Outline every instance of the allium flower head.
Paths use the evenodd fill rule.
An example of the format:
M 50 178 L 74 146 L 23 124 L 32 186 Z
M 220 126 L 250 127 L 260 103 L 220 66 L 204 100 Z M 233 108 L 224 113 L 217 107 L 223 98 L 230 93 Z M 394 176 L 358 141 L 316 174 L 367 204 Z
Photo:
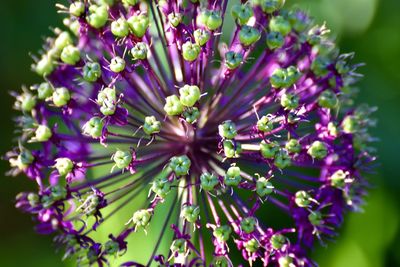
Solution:
M 16 121 L 19 131 L 18 146 L 7 154 L 13 176 L 22 172 L 38 186 L 38 191 L 18 194 L 16 206 L 34 216 L 39 233 L 56 235 L 55 241 L 67 247 L 65 257 L 75 257 L 79 265 L 164 266 L 237 266 L 244 263 L 288 267 L 316 265 L 307 255 L 314 245 L 334 237 L 346 211 L 359 209 L 367 185 L 363 177 L 374 159 L 367 130 L 375 122 L 368 118 L 373 109 L 366 106 L 353 107 L 354 83 L 359 75 L 355 71 L 357 66 L 348 62 L 353 54 L 341 54 L 327 35 L 328 28 L 316 25 L 307 14 L 299 10 L 283 10 L 284 0 L 224 1 L 178 1 L 98 0 L 71 2 L 69 6 L 56 5 L 67 17 L 63 20 L 67 30 L 54 29 L 54 37 L 47 39 L 41 55 L 34 59 L 33 70 L 44 80 L 17 94 L 15 108 L 23 113 Z M 129 256 L 142 250 L 141 260 Z M 143 239 L 143 232 L 150 237 Z

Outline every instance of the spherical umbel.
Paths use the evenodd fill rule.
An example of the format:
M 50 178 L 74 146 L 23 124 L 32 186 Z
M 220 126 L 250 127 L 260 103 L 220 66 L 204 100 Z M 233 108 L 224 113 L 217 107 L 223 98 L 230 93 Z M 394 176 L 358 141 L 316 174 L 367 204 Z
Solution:
M 185 266 L 238 266 L 247 261 L 251 265 L 301 267 L 316 266 L 308 254 L 317 241 L 323 242 L 335 236 L 346 212 L 359 209 L 367 186 L 364 176 L 374 159 L 368 129 L 376 123 L 370 116 L 375 109 L 365 105 L 354 107 L 352 86 L 359 76 L 351 62 L 352 54 L 340 54 L 325 26 L 317 26 L 304 11 L 283 8 L 284 0 L 255 0 L 240 4 L 233 1 L 182 1 L 98 0 L 94 1 L 72 1 L 68 6 L 56 5 L 65 16 L 63 30 L 55 28 L 53 37 L 47 38 L 41 54 L 35 58 L 32 68 L 42 80 L 19 93 L 13 92 L 15 107 L 22 114 L 15 121 L 19 135 L 16 147 L 5 155 L 11 166 L 10 175 L 24 174 L 37 185 L 37 191 L 17 194 L 16 206 L 34 217 L 39 233 L 56 235 L 56 242 L 66 247 L 66 256 L 77 260 L 77 266 Z M 144 262 L 144 247 L 152 252 Z M 151 238 L 142 238 L 140 232 L 151 233 Z M 233 253 L 243 258 L 239 262 Z M 278 223 L 275 218 L 286 218 Z

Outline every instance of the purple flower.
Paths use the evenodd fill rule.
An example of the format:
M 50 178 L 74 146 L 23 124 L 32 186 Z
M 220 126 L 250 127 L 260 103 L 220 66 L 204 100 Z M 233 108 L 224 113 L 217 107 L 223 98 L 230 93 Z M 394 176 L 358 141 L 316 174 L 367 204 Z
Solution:
M 329 30 L 324 26 L 316 26 L 311 18 L 301 10 L 282 10 L 284 0 L 266 0 L 232 4 L 227 1 L 140 1 L 136 0 L 104 1 L 75 1 L 68 7 L 57 5 L 67 16 L 63 21 L 68 30 L 54 29 L 55 36 L 47 39 L 41 56 L 34 59 L 33 70 L 43 77 L 43 82 L 13 94 L 16 98 L 15 108 L 23 113 L 16 121 L 19 130 L 18 147 L 6 155 L 11 165 L 10 175 L 24 174 L 39 186 L 37 192 L 20 193 L 15 206 L 35 217 L 38 232 L 45 234 L 56 233 L 55 241 L 66 248 L 65 257 L 75 257 L 80 265 L 107 265 L 111 258 L 118 257 L 145 244 L 128 243 L 128 238 L 139 231 L 151 231 L 152 219 L 160 208 L 166 210 L 160 235 L 147 262 L 127 261 L 120 266 L 141 266 L 155 264 L 166 266 L 237 266 L 245 262 L 284 267 L 317 265 L 307 256 L 317 241 L 323 242 L 334 237 L 347 211 L 358 210 L 367 186 L 364 176 L 371 168 L 373 150 L 368 144 L 374 140 L 368 133 L 368 128 L 376 123 L 368 117 L 375 110 L 366 106 L 354 107 L 352 86 L 359 76 L 350 61 L 352 54 L 341 54 L 327 34 Z M 283 224 L 270 223 L 275 213 L 288 219 Z M 164 239 L 171 244 L 169 251 L 163 251 L 160 245 Z M 235 262 L 231 253 L 242 255 L 243 261 Z M 123 220 L 112 224 L 108 223 L 115 215 Z M 132 206 L 131 215 L 123 211 Z M 169 231 L 172 241 L 163 235 Z

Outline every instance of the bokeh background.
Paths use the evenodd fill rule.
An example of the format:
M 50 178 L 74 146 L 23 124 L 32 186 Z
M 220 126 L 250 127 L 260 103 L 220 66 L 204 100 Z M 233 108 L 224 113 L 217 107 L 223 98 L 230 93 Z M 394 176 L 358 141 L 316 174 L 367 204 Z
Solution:
M 400 94 L 400 0 L 287 0 L 288 5 L 295 4 L 310 12 L 320 24 L 325 21 L 336 37 L 342 52 L 356 51 L 356 61 L 367 63 L 359 71 L 366 76 L 359 84 L 360 90 L 359 102 L 366 102 L 379 108 L 375 116 L 379 121 L 378 126 L 372 131 L 380 140 L 376 144 L 379 156 L 377 172 L 369 177 L 372 185 L 364 212 L 349 215 L 341 230 L 341 235 L 326 247 L 320 247 L 315 250 L 314 254 L 321 267 L 389 267 L 400 266 Z M 12 90 L 18 90 L 22 84 L 29 85 L 39 81 L 38 77 L 28 70 L 32 61 L 28 54 L 39 50 L 44 37 L 50 34 L 49 25 L 61 27 L 61 17 L 56 12 L 54 0 L 19 0 L 17 1 L 3 1 L 0 5 L 0 23 L 1 27 L 0 44 L 0 137 L 0 154 L 4 154 L 11 146 L 13 135 L 12 107 L 13 101 L 8 92 Z M 29 217 L 14 208 L 14 198 L 18 191 L 27 191 L 32 184 L 22 177 L 11 178 L 2 174 L 8 169 L 8 162 L 0 161 L 0 267 L 40 267 L 73 266 L 72 262 L 60 262 L 61 254 L 56 252 L 50 237 L 40 236 L 34 232 L 32 223 Z

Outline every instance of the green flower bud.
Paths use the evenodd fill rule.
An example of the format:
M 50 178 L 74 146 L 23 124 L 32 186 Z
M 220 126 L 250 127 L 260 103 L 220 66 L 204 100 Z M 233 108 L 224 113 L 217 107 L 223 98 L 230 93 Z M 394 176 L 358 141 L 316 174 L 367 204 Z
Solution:
M 318 226 L 322 224 L 323 222 L 322 214 L 318 211 L 312 211 L 308 216 L 308 218 L 311 224 L 315 226 Z
M 339 53 L 339 51 L 330 45 L 327 44 L 323 42 L 313 45 L 312 50 L 312 51 L 315 55 L 316 54 L 321 57 L 325 57 L 325 58 L 330 60 L 332 65 L 334 64 L 334 61 L 331 59 L 336 57 L 335 55 Z M 311 33 L 315 33 L 319 35 L 321 39 L 326 40 L 325 36 L 322 35 L 326 33 L 326 29 L 316 26 L 309 31 L 309 35 Z
M 151 190 L 158 196 L 164 199 L 171 190 L 171 183 L 166 179 L 157 179 L 153 182 Z
M 292 267 L 293 265 L 293 259 L 289 256 L 283 256 L 278 259 L 279 267 Z
M 90 82 L 94 82 L 98 80 L 101 77 L 102 73 L 101 67 L 99 63 L 95 62 L 88 62 L 84 65 L 82 75 L 85 81 Z
M 338 99 L 335 93 L 330 90 L 324 90 L 320 95 L 318 99 L 318 104 L 322 107 L 331 109 L 332 108 L 336 107 L 338 103 Z
M 54 166 L 57 170 L 60 175 L 61 176 L 65 176 L 69 174 L 72 170 L 74 166 L 73 162 L 68 158 L 58 158 L 54 161 L 56 162 Z
M 79 17 L 84 13 L 85 9 L 85 5 L 84 3 L 79 1 L 74 1 L 76 2 L 71 3 L 69 7 L 69 11 L 71 15 L 78 17 Z
M 131 151 L 128 151 L 118 150 L 113 154 L 112 159 L 113 159 L 115 163 L 114 167 L 115 166 L 120 169 L 124 169 L 128 167 L 131 163 L 133 159 L 133 157 Z
M 343 74 L 341 75 L 348 73 L 350 71 L 350 67 L 347 64 L 347 62 L 343 60 L 339 60 L 335 65 L 335 67 L 339 74 Z
M 52 200 L 55 201 L 62 200 L 66 198 L 67 192 L 66 188 L 60 185 L 57 185 L 50 187 L 50 195 Z
M 264 177 L 259 177 L 256 183 L 256 193 L 261 197 L 263 197 L 272 193 L 274 189 L 274 187 L 271 182 L 270 182 Z
M 210 11 L 206 9 L 202 11 L 198 14 L 197 18 L 197 22 L 202 25 L 205 26 L 206 26 L 207 21 L 209 16 L 210 16 Z
M 286 150 L 291 153 L 298 153 L 300 152 L 302 148 L 298 140 L 295 139 L 291 139 L 287 141 L 285 145 Z
M 73 42 L 71 37 L 69 33 L 65 31 L 63 32 L 61 32 L 57 37 L 54 42 L 54 47 L 57 51 L 61 51 L 66 47 L 70 45 L 72 45 Z
M 35 131 L 34 141 L 41 142 L 45 142 L 49 140 L 52 136 L 52 132 L 50 128 L 45 125 L 39 125 Z
M 289 94 L 290 93 L 286 94 L 286 93 L 281 96 L 281 98 L 280 103 L 282 107 L 286 108 L 284 109 L 288 109 L 292 110 L 297 108 L 299 104 L 299 98 L 297 95 Z
M 216 267 L 230 267 L 231 265 L 227 258 L 223 256 L 216 256 L 218 257 L 214 257 L 211 263 L 211 266 Z
M 30 151 L 26 149 L 22 149 L 19 155 L 18 156 L 17 160 L 19 161 L 21 165 L 19 166 L 25 166 L 27 167 L 33 162 L 34 158 L 34 157 Z
M 105 88 L 98 92 L 97 101 L 96 101 L 100 106 L 100 110 L 103 115 L 107 116 L 112 115 L 115 113 L 117 100 L 116 92 L 115 88 Z
M 347 173 L 342 170 L 337 170 L 336 172 L 331 175 L 330 180 L 332 186 L 338 188 L 342 188 L 345 186 L 348 173 Z
M 199 45 L 195 43 L 191 43 L 189 40 L 182 45 L 182 55 L 185 60 L 191 62 L 197 59 L 199 55 L 201 50 Z
M 169 167 L 173 170 L 176 176 L 180 176 L 187 175 L 190 169 L 191 163 L 190 159 L 185 155 L 181 155 L 183 156 L 175 156 L 170 159 Z
M 262 116 L 257 122 L 257 129 L 262 132 L 266 133 L 272 131 L 273 129 L 273 122 L 271 121 L 270 120 L 268 116 Z
M 184 85 L 183 87 L 179 89 L 180 96 L 180 100 L 181 104 L 187 107 L 191 107 L 200 99 L 200 95 L 201 93 L 199 87 L 195 85 Z
M 66 25 L 75 36 L 78 36 L 80 31 L 80 22 L 78 20 L 74 20 L 72 21 L 67 18 L 65 19 L 64 20 L 64 25 Z
M 267 159 L 271 159 L 275 157 L 275 155 L 279 150 L 279 144 L 276 142 L 267 143 L 263 140 L 260 144 L 260 151 L 262 156 Z
M 269 23 L 269 27 L 272 32 L 278 32 L 285 36 L 289 34 L 291 30 L 291 26 L 289 22 L 284 17 L 280 16 L 275 16 L 277 17 L 272 17 Z
M 30 205 L 33 207 L 37 206 L 40 202 L 40 200 L 38 194 L 33 193 L 29 193 L 27 197 L 29 204 Z
M 280 169 L 283 169 L 291 165 L 291 159 L 286 150 L 281 150 L 275 155 L 274 164 L 274 165 Z
M 71 98 L 70 93 L 68 89 L 64 87 L 60 87 L 55 89 L 52 95 L 53 103 L 56 107 L 61 107 L 67 105 Z
M 77 209 L 80 209 L 82 213 L 88 216 L 93 215 L 95 215 L 98 210 L 98 207 L 100 203 L 99 195 L 98 197 L 96 194 L 91 194 L 85 199 L 84 203 Z
M 271 32 L 269 33 L 268 34 L 266 40 L 267 45 L 269 49 L 274 50 L 280 48 L 284 45 L 285 41 L 284 38 L 280 32 Z
M 206 173 L 201 174 L 200 179 L 201 184 L 201 188 L 206 191 L 210 191 L 214 189 L 219 183 L 218 177 L 215 174 L 206 172 Z
M 244 244 L 245 249 L 250 253 L 254 253 L 259 249 L 259 245 L 258 241 L 254 238 L 251 239 Z
M 60 51 L 56 48 L 54 47 L 52 47 L 47 50 L 47 56 L 52 59 L 57 60 L 59 59 L 61 52 L 62 51 Z
M 359 127 L 358 123 L 355 116 L 349 115 L 343 119 L 343 120 L 341 125 L 344 133 L 351 134 L 357 132 Z
M 237 136 L 237 132 L 236 125 L 231 121 L 229 120 L 224 122 L 218 126 L 219 135 L 223 138 L 228 139 L 233 139 Z
M 185 110 L 182 114 L 186 121 L 187 122 L 191 124 L 195 123 L 200 116 L 200 112 L 198 108 L 194 107 L 193 107 L 189 109 L 185 109 Z
M 22 148 L 17 158 L 10 158 L 9 161 L 11 167 L 15 167 L 21 170 L 25 171 L 34 160 L 35 159 L 31 152 L 28 150 L 24 148 Z
M 99 195 L 98 197 L 96 194 L 89 194 L 88 196 L 83 203 L 78 209 L 80 209 L 82 213 L 86 215 L 87 216 L 95 215 L 98 210 L 98 207 L 100 203 Z
M 46 195 L 45 195 L 43 196 L 42 197 L 41 202 L 44 208 L 45 207 L 50 207 L 54 202 L 50 196 Z
M 78 48 L 74 46 L 70 45 L 68 45 L 62 50 L 61 55 L 60 57 L 63 62 L 70 65 L 75 65 L 80 59 L 80 52 Z
M 38 75 L 42 76 L 46 76 L 52 73 L 55 67 L 54 63 L 49 56 L 45 55 L 43 55 L 41 59 L 37 63 L 34 67 L 35 70 Z
M 295 197 L 295 202 L 297 206 L 304 208 L 304 207 L 308 207 L 310 205 L 311 201 L 312 200 L 310 195 L 305 191 L 301 190 L 301 191 L 296 192 Z
M 84 202 L 79 208 L 83 214 L 88 215 L 86 216 L 95 215 L 98 210 L 98 207 L 100 203 L 100 199 L 98 195 L 93 193 L 94 194 L 89 194 L 87 198 L 86 198 Z
M 104 249 L 106 254 L 109 255 L 116 255 L 116 254 L 119 250 L 119 246 L 118 242 L 112 240 L 108 240 L 105 244 Z
M 300 119 L 297 115 L 293 113 L 289 113 L 287 116 L 287 122 L 291 124 L 293 124 L 299 121 Z
M 218 11 L 208 10 L 203 10 L 199 16 L 199 19 L 200 23 L 207 27 L 208 30 L 213 31 L 218 29 L 222 24 L 222 18 L 219 12 Z
M 136 211 L 130 221 L 134 224 L 136 228 L 145 228 L 149 223 L 151 218 L 151 214 L 148 210 L 144 209 L 142 209 L 137 211 Z
M 240 226 L 243 231 L 248 234 L 252 233 L 254 231 L 257 224 L 257 220 L 253 217 L 247 217 L 241 220 L 243 221 L 240 222 Z
M 173 13 L 168 14 L 168 20 L 173 27 L 176 28 L 182 21 L 183 16 L 182 14 L 173 12 Z
M 260 5 L 264 13 L 270 14 L 278 10 L 284 6 L 285 0 L 260 0 L 258 4 Z
M 134 60 L 143 60 L 147 58 L 148 49 L 146 44 L 142 42 L 138 42 L 131 50 L 131 53 Z
M 227 51 L 229 52 L 225 53 L 225 65 L 228 69 L 232 70 L 235 69 L 241 65 L 243 61 L 243 56 L 241 53 L 237 53 L 233 51 Z
M 242 179 L 241 175 L 240 174 L 241 171 L 239 167 L 235 166 L 231 166 L 227 171 L 224 178 L 224 181 L 227 186 L 238 186 Z
M 185 254 L 187 250 L 187 247 L 186 240 L 182 238 L 180 239 L 178 239 L 174 240 L 170 248 L 172 253 L 174 254 L 176 253 L 181 254 Z
M 120 37 L 121 38 L 126 37 L 129 33 L 129 27 L 128 23 L 125 19 L 125 18 L 122 17 L 112 22 L 111 25 L 111 31 L 116 37 Z
M 236 22 L 237 23 L 240 25 L 245 25 L 254 14 L 252 7 L 249 5 L 243 4 L 245 5 L 236 4 L 232 7 L 231 11 L 232 15 Z
M 329 64 L 330 66 L 330 61 L 328 58 L 320 56 L 319 56 L 312 62 L 311 67 L 311 69 L 314 74 L 318 77 L 323 77 L 327 75 L 329 71 L 328 68 Z
M 324 158 L 327 156 L 328 152 L 326 144 L 320 141 L 314 141 L 311 145 L 307 151 L 307 152 L 311 157 L 319 160 Z
M 23 93 L 17 97 L 16 105 L 17 107 L 18 108 L 25 112 L 30 112 L 36 105 L 36 97 L 29 93 L 29 92 L 25 92 Z
M 89 8 L 89 14 L 86 19 L 87 21 L 93 28 L 98 29 L 104 26 L 106 23 L 108 19 L 108 7 L 105 5 L 101 5 L 99 6 L 95 5 L 91 5 Z
M 213 232 L 213 236 L 221 243 L 228 241 L 230 236 L 232 232 L 232 228 L 231 227 L 227 225 L 223 225 L 223 226 L 216 227 Z
M 310 22 L 301 11 L 290 11 L 288 15 L 288 19 L 292 27 L 295 31 L 299 33 L 305 31 L 307 28 L 309 22 Z
M 241 29 L 239 33 L 239 39 L 241 44 L 245 46 L 249 46 L 253 44 L 259 40 L 261 36 L 261 34 L 259 30 L 253 27 L 252 27 L 245 25 L 241 28 Z
M 270 243 L 273 248 L 277 250 L 281 249 L 284 244 L 285 244 L 287 240 L 286 237 L 281 234 L 275 234 L 271 236 Z
M 286 75 L 287 73 L 285 69 L 278 68 L 274 70 L 270 78 L 270 82 L 273 87 L 276 88 L 280 88 L 285 87 L 286 83 Z
M 296 83 L 301 76 L 301 74 L 299 70 L 294 66 L 289 66 L 286 70 L 286 83 L 287 83 L 286 87 L 292 86 L 292 85 Z
M 210 38 L 211 36 L 210 32 L 204 29 L 198 29 L 193 32 L 195 33 L 193 33 L 196 44 L 199 44 L 197 45 L 202 46 L 206 44 Z
M 329 122 L 328 125 L 327 129 L 328 129 L 329 134 L 334 137 L 337 137 L 339 133 L 337 126 L 332 122 Z
M 146 118 L 145 116 L 145 121 L 143 127 L 144 132 L 148 135 L 152 135 L 160 132 L 161 128 L 161 122 L 157 120 L 156 119 L 154 116 L 147 116 Z
M 128 23 L 131 31 L 136 37 L 141 38 L 144 36 L 149 26 L 149 17 L 143 14 L 139 14 L 141 15 L 135 15 L 128 18 Z
M 171 95 L 166 98 L 166 103 L 164 106 L 164 111 L 168 114 L 166 115 L 172 116 L 179 115 L 183 112 L 184 108 L 184 107 L 177 96 L 175 95 Z
M 242 148 L 240 143 L 238 142 L 233 143 L 233 141 L 231 140 L 225 140 L 223 143 L 224 153 L 226 158 L 238 158 L 240 153 L 242 152 Z
M 337 82 L 336 77 L 330 77 L 328 81 L 330 88 L 334 88 L 338 87 L 338 86 Z
M 126 63 L 124 59 L 118 56 L 113 58 L 112 58 L 109 66 L 110 70 L 116 73 L 122 72 L 125 69 Z
M 187 205 L 182 208 L 181 215 L 183 217 L 189 222 L 194 224 L 199 217 L 200 213 L 200 208 L 197 206 L 191 205 Z
M 45 83 L 41 83 L 37 88 L 38 98 L 42 100 L 46 99 L 52 96 L 52 95 L 54 91 L 53 89 L 49 83 L 43 82 Z
M 83 125 L 83 134 L 89 136 L 90 136 L 93 138 L 97 138 L 101 137 L 102 133 L 102 130 L 104 126 L 104 124 L 101 118 L 97 117 L 93 117 Z

